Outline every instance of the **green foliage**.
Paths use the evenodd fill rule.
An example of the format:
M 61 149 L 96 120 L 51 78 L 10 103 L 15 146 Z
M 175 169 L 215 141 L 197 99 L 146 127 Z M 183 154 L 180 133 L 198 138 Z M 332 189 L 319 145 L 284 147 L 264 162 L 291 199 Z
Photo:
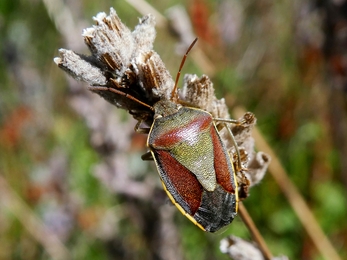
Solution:
M 331 234 L 333 234 L 338 231 L 347 227 L 346 219 L 347 215 L 347 208 L 346 210 L 347 200 L 346 191 L 340 183 L 336 183 L 330 181 L 326 182 L 319 182 L 314 185 L 312 193 L 315 201 L 317 205 L 315 212 L 318 217 L 323 228 L 325 230 Z

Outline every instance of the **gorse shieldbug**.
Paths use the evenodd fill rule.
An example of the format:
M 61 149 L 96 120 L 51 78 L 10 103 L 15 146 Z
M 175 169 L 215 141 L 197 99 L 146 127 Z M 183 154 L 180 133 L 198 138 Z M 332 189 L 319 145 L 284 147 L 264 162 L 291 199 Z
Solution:
M 181 70 L 188 53 L 195 43 L 196 39 L 188 49 L 182 60 L 171 95 L 170 100 L 159 100 L 152 106 L 148 105 L 131 95 L 124 93 L 119 89 L 104 87 L 91 87 L 91 91 L 110 91 L 128 98 L 145 106 L 154 112 L 153 123 L 149 129 L 140 128 L 141 122 L 140 120 L 135 128 L 138 132 L 148 133 L 147 145 L 150 151 L 142 159 L 154 159 L 164 188 L 168 196 L 175 206 L 191 221 L 205 231 L 214 232 L 231 223 L 237 214 L 239 197 L 234 165 L 226 148 L 220 136 L 216 123 L 238 123 L 238 121 L 232 120 L 214 119 L 211 114 L 203 110 L 182 105 L 179 100 L 177 92 L 177 84 Z M 238 154 L 237 170 L 241 170 L 240 154 Z M 227 128 L 232 140 L 233 136 L 229 128 Z M 235 149 L 238 153 L 236 142 L 234 141 Z

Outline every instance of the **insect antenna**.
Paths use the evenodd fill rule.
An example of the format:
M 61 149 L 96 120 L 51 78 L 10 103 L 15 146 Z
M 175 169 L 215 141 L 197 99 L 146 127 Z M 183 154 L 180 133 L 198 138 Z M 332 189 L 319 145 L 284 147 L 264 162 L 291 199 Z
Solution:
M 94 92 L 95 91 L 108 91 L 124 96 L 124 97 L 134 101 L 148 108 L 152 111 L 154 111 L 154 108 L 151 106 L 138 99 L 131 95 L 121 91 L 113 88 L 97 86 L 98 87 L 89 87 L 89 91 L 90 90 Z
M 185 54 L 182 59 L 179 69 L 177 73 L 174 87 L 171 94 L 171 100 L 175 102 L 178 100 L 177 90 L 177 86 L 178 82 L 181 72 L 183 66 L 186 60 L 188 54 L 195 44 L 197 42 L 198 38 L 195 38 L 195 39 L 191 44 L 187 50 Z

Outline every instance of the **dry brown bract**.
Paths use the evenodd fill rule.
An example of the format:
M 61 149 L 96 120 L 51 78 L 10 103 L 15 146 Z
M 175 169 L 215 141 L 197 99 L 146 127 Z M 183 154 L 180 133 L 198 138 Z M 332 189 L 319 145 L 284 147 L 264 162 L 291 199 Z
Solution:
M 138 24 L 132 32 L 121 21 L 112 7 L 109 15 L 100 12 L 94 19 L 97 24 L 84 30 L 82 35 L 92 54 L 91 56 L 82 55 L 66 49 L 60 49 L 60 58 L 54 58 L 55 63 L 77 80 L 85 81 L 90 85 L 89 89 L 98 94 L 117 107 L 127 110 L 136 119 L 151 126 L 154 114 L 150 109 L 122 95 L 108 91 L 102 91 L 95 88 L 100 86 L 115 89 L 132 96 L 151 106 L 160 100 L 169 100 L 174 86 L 174 81 L 160 57 L 152 48 L 156 33 L 154 16 L 147 15 L 140 19 Z M 215 98 L 213 84 L 208 76 L 204 75 L 200 78 L 190 74 L 184 76 L 184 86 L 179 91 L 179 102 L 185 105 L 200 108 L 209 112 L 216 118 L 229 119 L 229 114 L 224 99 Z M 231 127 L 241 154 L 242 166 L 248 171 L 243 171 L 252 185 L 258 183 L 263 177 L 270 160 L 268 156 L 262 152 L 254 153 L 254 142 L 251 136 L 251 130 L 257 120 L 252 113 L 247 113 L 239 120 L 246 123 Z M 230 154 L 235 154 L 235 149 L 233 144 L 229 139 L 226 129 L 221 129 L 221 136 L 227 144 L 230 150 Z M 247 191 L 248 181 L 240 171 L 238 174 L 239 182 L 244 184 L 244 191 Z

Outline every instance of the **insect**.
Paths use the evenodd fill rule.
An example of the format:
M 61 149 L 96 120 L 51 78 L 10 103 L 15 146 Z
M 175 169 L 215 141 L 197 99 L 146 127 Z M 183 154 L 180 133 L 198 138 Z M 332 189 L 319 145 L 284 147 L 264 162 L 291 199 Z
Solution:
M 135 127 L 136 132 L 148 133 L 147 146 L 150 151 L 142 156 L 143 160 L 153 159 L 155 163 L 165 191 L 172 202 L 187 218 L 204 231 L 214 232 L 231 223 L 237 214 L 239 198 L 238 191 L 238 184 L 236 178 L 236 171 L 241 170 L 240 154 L 232 133 L 225 123 L 233 123 L 240 124 L 238 120 L 220 119 L 214 119 L 211 114 L 201 109 L 184 106 L 180 104 L 177 92 L 178 79 L 187 56 L 197 40 L 196 38 L 188 49 L 182 60 L 171 95 L 170 100 L 160 100 L 151 106 L 118 89 L 103 87 L 92 87 L 91 91 L 110 91 L 128 98 L 148 108 L 154 112 L 154 119 L 150 128 L 140 128 L 142 121 L 138 121 Z M 226 127 L 234 143 L 238 161 L 236 169 L 220 136 L 217 124 Z

